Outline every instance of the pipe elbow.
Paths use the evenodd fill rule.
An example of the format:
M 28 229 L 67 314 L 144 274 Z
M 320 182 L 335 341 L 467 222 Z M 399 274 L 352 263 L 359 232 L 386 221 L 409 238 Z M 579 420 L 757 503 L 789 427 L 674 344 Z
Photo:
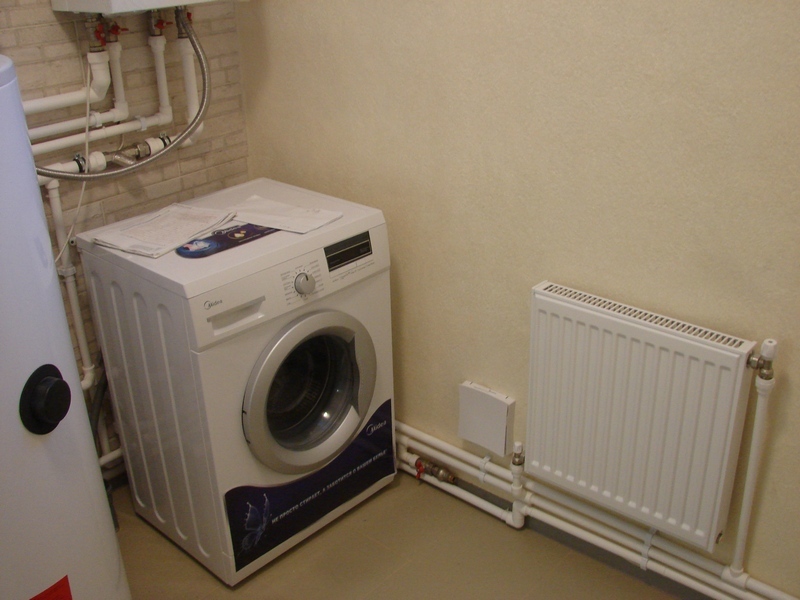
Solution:
M 87 60 L 90 66 L 92 76 L 92 80 L 89 87 L 88 94 L 90 103 L 99 102 L 105 98 L 111 83 L 110 64 L 109 66 L 110 57 L 108 51 L 104 51 L 91 53 L 87 54 Z
M 739 570 L 734 570 L 731 566 L 726 566 L 722 572 L 721 576 L 722 580 L 735 586 L 741 589 L 747 589 L 747 581 L 750 577 L 746 572 Z
M 127 120 L 130 116 L 128 103 L 126 102 L 115 102 L 114 108 L 111 109 L 112 117 L 113 122 L 122 122 Z
M 158 113 L 158 125 L 167 125 L 173 122 L 173 111 L 171 106 L 161 106 Z
M 96 378 L 96 366 L 93 364 L 87 367 L 83 367 L 84 376 L 81 381 L 81 387 L 83 391 L 87 391 L 94 386 Z
M 204 123 L 200 123 L 199 125 L 192 134 L 192 135 L 185 139 L 181 145 L 181 147 L 187 147 L 192 145 L 201 137 L 204 127 Z

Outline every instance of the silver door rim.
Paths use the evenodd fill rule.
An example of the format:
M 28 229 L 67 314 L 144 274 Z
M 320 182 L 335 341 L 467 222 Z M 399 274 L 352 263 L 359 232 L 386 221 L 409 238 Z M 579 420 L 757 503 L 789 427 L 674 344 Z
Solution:
M 253 368 L 245 392 L 242 410 L 242 420 L 245 437 L 254 456 L 264 464 L 279 472 L 290 474 L 312 472 L 338 455 L 355 436 L 366 417 L 373 397 L 377 372 L 377 363 L 373 342 L 366 328 L 354 317 L 339 311 L 322 311 L 308 314 L 292 322 L 267 345 Z M 267 420 L 267 398 L 270 387 L 282 363 L 299 345 L 311 338 L 322 335 L 332 335 L 353 343 L 356 363 L 359 373 L 357 399 L 337 428 L 319 444 L 309 449 L 289 449 L 280 444 L 271 433 Z

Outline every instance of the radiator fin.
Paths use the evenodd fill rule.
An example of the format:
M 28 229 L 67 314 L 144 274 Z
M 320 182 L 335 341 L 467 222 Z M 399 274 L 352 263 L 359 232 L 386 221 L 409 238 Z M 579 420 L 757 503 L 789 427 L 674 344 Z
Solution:
M 547 282 L 533 289 L 530 394 L 526 471 L 534 476 L 692 544 L 712 550 L 718 534 L 725 525 L 749 388 L 746 361 L 754 343 Z
M 654 313 L 636 308 L 552 283 L 548 283 L 544 291 L 602 310 L 628 317 L 632 319 L 664 328 L 728 347 L 739 348 L 749 343 L 745 340 L 741 339 Z

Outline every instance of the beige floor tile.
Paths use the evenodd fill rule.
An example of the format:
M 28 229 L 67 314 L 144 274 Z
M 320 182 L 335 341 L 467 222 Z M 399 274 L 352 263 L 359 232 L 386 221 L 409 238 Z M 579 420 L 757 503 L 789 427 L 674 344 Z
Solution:
M 134 600 L 213 600 L 229 598 L 239 600 L 327 600 L 348 599 L 361 600 L 481 598 L 508 596 L 524 599 L 662 599 L 682 597 L 666 593 L 550 537 L 528 529 L 517 531 L 475 508 L 405 474 L 399 474 L 395 482 L 232 589 L 220 582 L 197 562 L 134 514 L 127 487 L 116 491 L 114 497 L 120 523 L 119 539 Z

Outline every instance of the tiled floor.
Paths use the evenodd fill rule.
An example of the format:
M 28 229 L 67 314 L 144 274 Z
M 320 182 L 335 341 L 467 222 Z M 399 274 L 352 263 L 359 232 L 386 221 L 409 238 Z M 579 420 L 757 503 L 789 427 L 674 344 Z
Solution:
M 119 539 L 134 600 L 209 600 L 231 598 L 238 600 L 393 599 L 411 600 L 424 599 L 446 600 L 452 598 L 583 599 L 636 600 L 698 597 L 664 579 L 657 581 L 658 587 L 642 580 L 639 569 L 623 563 L 624 572 L 608 564 L 605 555 L 592 557 L 573 544 L 563 543 L 531 529 L 517 531 L 478 510 L 405 474 L 399 474 L 394 483 L 232 589 L 226 586 L 134 513 L 127 486 L 114 491 L 114 502 L 120 524 Z

